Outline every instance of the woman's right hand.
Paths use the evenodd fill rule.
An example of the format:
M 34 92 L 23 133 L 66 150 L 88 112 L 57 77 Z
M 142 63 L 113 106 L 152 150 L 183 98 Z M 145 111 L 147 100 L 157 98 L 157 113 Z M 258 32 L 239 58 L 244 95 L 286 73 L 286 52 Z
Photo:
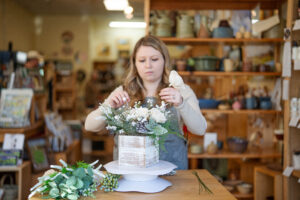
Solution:
M 128 93 L 125 91 L 115 91 L 112 93 L 111 94 L 108 99 L 108 102 L 112 108 L 118 108 L 131 101 L 130 100 Z

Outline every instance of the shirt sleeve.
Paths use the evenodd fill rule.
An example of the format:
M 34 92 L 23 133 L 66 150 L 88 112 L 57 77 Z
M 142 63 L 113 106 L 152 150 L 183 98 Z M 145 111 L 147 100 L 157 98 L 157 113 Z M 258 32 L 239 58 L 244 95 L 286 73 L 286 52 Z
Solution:
M 207 125 L 206 121 L 200 110 L 199 103 L 195 94 L 191 88 L 187 85 L 185 85 L 185 88 L 179 90 L 183 98 L 183 103 L 180 105 L 176 107 L 176 108 L 180 114 L 181 117 L 188 130 L 193 133 L 199 135 L 204 135 L 205 131 L 206 131 Z
M 98 107 L 97 109 L 88 114 L 88 115 L 85 121 L 85 129 L 88 131 L 94 132 L 98 132 L 104 129 L 106 125 L 106 121 L 104 117 L 103 118 L 102 113 Z M 114 92 L 118 91 L 123 90 L 122 86 L 119 86 L 114 90 L 104 102 L 103 104 L 108 104 L 108 100 Z

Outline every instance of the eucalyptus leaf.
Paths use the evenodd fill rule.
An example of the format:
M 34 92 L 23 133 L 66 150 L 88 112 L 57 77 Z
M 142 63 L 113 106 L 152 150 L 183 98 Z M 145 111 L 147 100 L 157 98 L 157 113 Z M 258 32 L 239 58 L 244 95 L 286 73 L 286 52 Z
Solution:
M 156 125 L 158 126 L 154 126 L 156 127 L 152 130 L 155 134 L 156 135 L 162 135 L 167 133 L 169 131 L 160 125 Z
M 56 188 L 52 188 L 49 193 L 49 195 L 53 198 L 55 198 L 59 196 L 59 190 Z
M 75 185 L 76 181 L 76 177 L 74 176 L 70 177 L 66 182 L 66 185 L 69 186 Z
M 71 194 L 66 197 L 70 200 L 77 200 L 78 199 L 77 195 L 73 194 Z
M 85 170 L 82 168 L 76 168 L 78 169 L 74 170 L 73 175 L 74 175 L 79 178 L 83 178 L 86 174 L 85 175 Z
M 49 182 L 48 184 L 53 188 L 57 188 L 57 184 L 54 182 Z
M 83 181 L 79 179 L 77 179 L 77 183 L 76 183 L 75 187 L 78 189 L 82 188 L 84 185 Z
M 93 172 L 91 167 L 88 167 L 87 170 L 89 176 L 93 176 Z

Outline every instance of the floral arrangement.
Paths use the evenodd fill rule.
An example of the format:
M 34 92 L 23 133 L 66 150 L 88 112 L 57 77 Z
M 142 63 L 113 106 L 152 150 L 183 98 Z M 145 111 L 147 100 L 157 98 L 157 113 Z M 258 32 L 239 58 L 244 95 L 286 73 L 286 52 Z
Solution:
M 62 166 L 56 165 L 51 165 L 51 169 L 45 172 L 43 176 L 38 178 L 39 182 L 34 186 L 30 189 L 31 193 L 28 198 L 29 199 L 37 193 L 43 194 L 43 198 L 62 199 L 76 200 L 82 196 L 87 197 L 89 196 L 95 198 L 94 193 L 100 185 L 100 189 L 104 190 L 105 192 L 112 191 L 118 187 L 118 183 L 119 175 L 114 175 L 109 173 L 105 174 L 98 170 L 102 167 L 101 163 L 97 168 L 94 168 L 98 161 L 98 160 L 90 164 L 83 162 L 77 162 L 75 165 L 71 166 L 66 163 L 62 160 L 60 160 Z
M 102 112 L 107 122 L 106 128 L 111 132 L 121 135 L 149 136 L 156 142 L 164 148 L 164 140 L 167 134 L 176 134 L 181 137 L 184 137 L 176 132 L 175 132 L 170 129 L 171 123 L 167 119 L 170 112 L 166 110 L 166 104 L 162 101 L 160 106 L 157 105 L 151 108 L 146 107 L 142 107 L 140 102 L 136 102 L 133 107 L 126 105 L 116 109 L 112 108 L 108 105 L 100 104 L 99 108 Z M 160 140 L 156 139 L 160 138 Z

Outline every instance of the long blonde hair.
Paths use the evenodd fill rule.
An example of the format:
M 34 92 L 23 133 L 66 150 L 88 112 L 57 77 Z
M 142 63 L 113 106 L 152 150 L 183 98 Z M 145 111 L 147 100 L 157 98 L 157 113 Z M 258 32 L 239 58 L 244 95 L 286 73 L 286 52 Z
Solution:
M 130 59 L 129 71 L 126 78 L 125 77 L 124 85 L 124 89 L 129 95 L 131 100 L 131 104 L 133 104 L 137 101 L 141 101 L 145 98 L 143 92 L 145 89 L 143 82 L 137 71 L 136 65 L 135 64 L 136 60 L 136 56 L 138 49 L 142 46 L 148 46 L 153 48 L 161 53 L 163 57 L 164 61 L 164 68 L 163 72 L 162 79 L 157 89 L 156 94 L 157 99 L 160 101 L 157 93 L 163 88 L 167 87 L 169 84 L 169 80 L 168 80 L 170 69 L 169 70 L 170 64 L 170 58 L 168 50 L 165 44 L 158 38 L 154 36 L 149 35 L 149 36 L 142 37 L 136 44 L 133 51 L 132 55 Z

